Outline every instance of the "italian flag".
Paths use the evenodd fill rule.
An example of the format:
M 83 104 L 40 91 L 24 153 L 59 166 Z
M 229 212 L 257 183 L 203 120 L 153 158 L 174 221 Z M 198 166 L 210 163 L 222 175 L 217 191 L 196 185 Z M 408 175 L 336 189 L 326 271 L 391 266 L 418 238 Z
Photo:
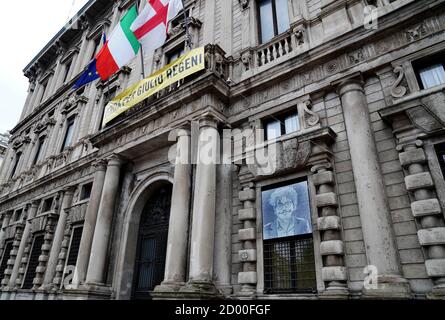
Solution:
M 133 6 L 125 15 L 117 26 L 116 26 L 108 40 L 100 51 L 96 57 L 96 69 L 101 79 L 105 81 L 122 67 L 129 63 L 137 54 L 140 48 L 140 44 L 130 27 L 137 18 L 138 14 L 136 6 Z

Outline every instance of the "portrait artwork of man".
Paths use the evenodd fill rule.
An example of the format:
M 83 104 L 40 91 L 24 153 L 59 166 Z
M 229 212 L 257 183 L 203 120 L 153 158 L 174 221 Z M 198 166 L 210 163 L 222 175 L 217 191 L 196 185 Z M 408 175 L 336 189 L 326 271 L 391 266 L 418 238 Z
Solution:
M 300 235 L 308 234 L 312 233 L 308 193 L 307 188 L 307 182 L 304 182 L 296 184 L 268 190 L 263 192 L 263 204 L 264 226 L 263 234 L 265 240 Z

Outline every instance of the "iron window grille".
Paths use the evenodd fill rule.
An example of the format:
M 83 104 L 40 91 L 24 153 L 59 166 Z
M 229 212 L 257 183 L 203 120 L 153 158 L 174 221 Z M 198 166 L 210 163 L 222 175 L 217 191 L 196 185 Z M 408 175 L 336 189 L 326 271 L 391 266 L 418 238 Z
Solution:
M 436 144 L 435 148 L 438 159 L 443 176 L 445 179 L 445 143 L 442 143 L 437 145 Z
M 3 252 L 3 258 L 1 259 L 0 268 L 0 284 L 4 277 L 4 273 L 7 267 L 7 263 L 11 256 L 11 252 L 13 245 L 13 241 L 9 241 L 5 243 L 5 248 Z
M 38 235 L 36 236 L 35 236 L 29 260 L 27 269 L 22 288 L 25 289 L 32 289 L 33 285 L 34 279 L 36 276 L 36 270 L 38 266 L 39 262 L 39 258 L 41 254 L 42 250 L 42 246 L 44 242 L 44 235 Z
M 317 289 L 313 239 L 312 234 L 303 235 L 264 241 L 264 272 L 265 294 L 284 293 L 316 293 Z

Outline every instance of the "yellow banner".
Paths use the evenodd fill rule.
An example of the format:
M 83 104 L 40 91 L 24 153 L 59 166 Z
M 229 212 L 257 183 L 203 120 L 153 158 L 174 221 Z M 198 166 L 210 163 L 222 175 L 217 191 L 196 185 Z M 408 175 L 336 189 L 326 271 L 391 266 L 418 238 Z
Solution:
M 121 114 L 151 96 L 163 89 L 190 75 L 202 70 L 205 68 L 204 47 L 195 49 L 185 54 L 170 64 L 166 66 L 147 78 L 144 79 L 124 91 L 109 102 L 105 108 L 103 123 L 104 126 Z

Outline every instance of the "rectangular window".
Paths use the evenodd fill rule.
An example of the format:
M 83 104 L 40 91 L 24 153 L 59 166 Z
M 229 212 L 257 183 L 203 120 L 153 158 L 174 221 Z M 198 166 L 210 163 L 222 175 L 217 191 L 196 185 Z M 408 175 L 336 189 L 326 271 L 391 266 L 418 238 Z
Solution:
M 45 140 L 45 137 L 40 137 L 38 143 L 37 149 L 34 157 L 33 164 L 34 165 L 39 161 L 41 160 L 42 152 L 43 152 L 43 148 Z
M 88 183 L 82 187 L 82 190 L 80 200 L 85 200 L 90 198 L 92 190 L 93 183 Z
M 184 46 L 183 44 L 182 46 L 175 50 L 170 52 L 167 56 L 167 64 L 169 64 L 171 63 L 180 57 L 185 53 Z
M 3 257 L 1 258 L 0 265 L 0 284 L 4 277 L 4 273 L 7 267 L 7 262 L 10 258 L 11 256 L 11 252 L 13 245 L 13 241 L 11 240 L 12 241 L 7 241 L 4 246 Z
M 74 127 L 75 117 L 73 116 L 67 120 L 67 124 L 65 136 L 64 141 L 62 147 L 62 152 L 69 147 L 70 147 L 73 141 Z
M 65 74 L 63 79 L 63 83 L 66 83 L 67 80 L 69 80 L 69 76 L 72 63 L 72 60 L 70 60 L 65 63 Z
M 265 121 L 264 126 L 266 130 L 266 140 L 270 140 L 278 138 L 284 135 L 299 131 L 300 129 L 300 122 L 299 117 L 297 113 L 290 113 L 274 117 L 271 117 L 271 119 Z
M 45 213 L 50 211 L 52 207 L 54 199 L 55 198 L 47 198 L 49 199 L 45 199 L 42 207 L 42 213 Z
M 264 43 L 267 42 L 277 35 L 282 33 L 289 29 L 290 26 L 288 10 L 288 0 L 258 0 L 258 14 L 260 30 L 259 34 L 260 38 L 260 43 Z
M 435 148 L 438 159 L 444 178 L 445 178 L 445 143 L 442 143 L 437 145 L 436 144 Z
M 423 89 L 427 89 L 444 84 L 445 84 L 445 60 L 444 53 L 440 53 L 435 55 L 418 60 L 413 62 L 413 66 L 416 72 L 420 88 Z
M 14 178 L 15 175 L 21 158 L 22 154 L 20 152 L 16 154 L 16 156 L 13 169 L 12 168 L 11 176 L 9 177 Z
M 81 239 L 83 231 L 83 227 L 77 227 L 73 229 L 70 245 L 66 263 L 66 267 L 74 268 L 76 266 L 78 254 L 79 252 Z M 64 272 L 63 278 L 64 278 L 69 275 L 69 270 L 66 270 L 65 274 Z
M 13 215 L 12 218 L 12 222 L 16 222 L 20 220 L 23 212 L 23 209 L 18 209 L 20 210 L 16 210 Z
M 36 275 L 36 270 L 38 266 L 39 262 L 39 258 L 41 254 L 42 250 L 41 249 L 44 242 L 44 235 L 37 235 L 34 239 L 31 251 L 29 258 L 27 269 L 22 288 L 25 289 L 32 289 L 33 285 L 33 282 Z
M 263 228 L 264 266 L 264 273 L 265 293 L 313 293 L 317 292 L 312 223 L 308 187 L 307 181 L 280 185 L 263 189 L 262 194 Z

